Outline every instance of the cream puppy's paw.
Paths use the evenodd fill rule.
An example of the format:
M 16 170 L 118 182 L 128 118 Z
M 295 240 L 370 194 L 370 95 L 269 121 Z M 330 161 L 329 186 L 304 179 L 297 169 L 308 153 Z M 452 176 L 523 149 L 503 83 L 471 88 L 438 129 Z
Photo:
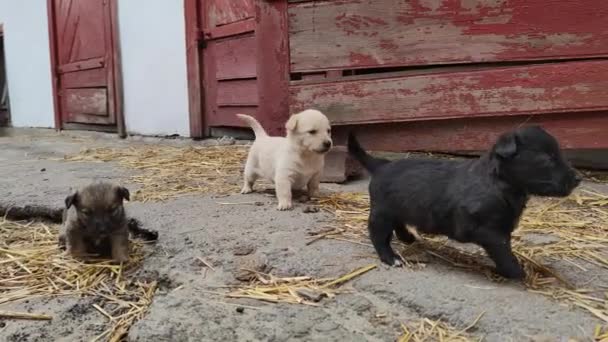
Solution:
M 293 209 L 293 206 L 291 201 L 287 201 L 289 202 L 279 202 L 278 206 L 277 207 L 278 210 L 283 211 L 289 210 Z
M 243 194 L 248 194 L 253 192 L 252 188 L 249 186 L 244 186 L 241 191 L 240 193 Z

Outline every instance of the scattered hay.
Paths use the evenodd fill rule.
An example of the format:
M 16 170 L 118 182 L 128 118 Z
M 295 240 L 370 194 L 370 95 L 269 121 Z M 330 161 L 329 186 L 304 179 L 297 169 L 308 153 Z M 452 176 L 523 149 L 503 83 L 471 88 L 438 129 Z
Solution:
M 558 261 L 565 261 L 584 271 L 581 261 L 608 270 L 608 196 L 590 190 L 582 189 L 565 199 L 533 199 L 526 210 L 514 235 L 513 246 L 515 253 L 522 263 L 528 275 L 525 283 L 529 290 L 582 308 L 608 323 L 608 298 L 602 295 L 603 289 L 576 288 L 547 264 Z M 313 237 L 313 241 L 322 238 L 345 240 L 357 243 L 367 242 L 367 220 L 369 212 L 369 198 L 367 194 L 357 193 L 336 193 L 320 200 L 316 203 L 324 210 L 335 215 L 335 221 L 328 230 Z M 474 251 L 465 250 L 441 237 L 431 237 L 409 246 L 402 245 L 402 253 L 407 263 L 414 264 L 410 258 L 424 252 L 458 267 L 480 270 L 494 280 L 501 280 L 492 271 L 492 264 L 479 264 L 488 258 L 479 256 L 485 254 L 479 248 Z M 531 235 L 541 236 L 549 239 L 535 243 L 526 238 Z
M 584 271 L 582 261 L 608 270 L 608 258 L 606 250 L 608 243 L 608 196 L 587 190 L 581 190 L 566 199 L 535 199 L 531 201 L 514 236 L 514 251 L 528 273 L 526 284 L 529 290 L 583 308 L 604 321 L 608 321 L 608 299 L 601 295 L 604 289 L 576 288 L 547 264 L 557 261 L 565 261 Z M 65 161 L 112 161 L 142 172 L 129 180 L 142 187 L 133 198 L 142 201 L 161 201 L 187 193 L 207 193 L 226 194 L 238 192 L 242 165 L 247 153 L 247 146 L 189 147 L 147 146 L 122 149 L 101 149 L 86 150 L 76 156 L 66 157 Z M 358 244 L 369 245 L 366 231 L 369 203 L 368 194 L 354 193 L 336 193 L 318 200 L 316 204 L 323 210 L 334 215 L 335 221 L 331 229 L 314 236 L 311 242 L 324 238 L 350 241 Z M 480 264 L 482 251 L 468 251 L 452 244 L 443 238 L 425 238 L 422 243 L 402 247 L 402 255 L 415 258 L 407 262 L 414 266 L 419 263 L 415 257 L 421 253 L 415 249 L 423 245 L 424 252 L 458 267 L 480 269 L 494 280 L 500 280 L 492 271 L 492 265 Z M 552 238 L 545 242 L 537 242 L 527 239 L 531 234 Z M 594 181 L 604 181 L 605 174 L 588 173 L 587 177 Z
M 410 342 L 433 341 L 460 342 L 481 341 L 483 338 L 475 338 L 469 335 L 468 331 L 472 329 L 476 325 L 483 315 L 482 312 L 470 325 L 463 329 L 459 330 L 440 320 L 434 321 L 427 318 L 422 319 L 418 323 L 406 325 L 402 323 L 403 335 L 396 341 L 401 342 Z
M 597 325 L 594 332 L 593 339 L 594 341 L 599 342 L 608 342 L 608 326 L 602 327 L 601 325 Z
M 135 147 L 118 149 L 114 148 L 100 148 L 83 150 L 80 154 L 73 156 L 66 156 L 63 160 L 73 162 L 116 162 L 122 166 L 142 171 L 140 173 L 130 177 L 129 181 L 142 187 L 133 195 L 133 200 L 146 202 L 151 201 L 162 201 L 182 195 L 194 193 L 205 193 L 226 194 L 239 193 L 243 165 L 248 151 L 247 146 L 236 145 L 205 147 L 179 147 L 152 145 Z
M 144 257 L 143 243 L 134 240 L 130 261 L 125 265 L 114 265 L 107 261 L 98 260 L 87 263 L 76 260 L 68 256 L 58 248 L 58 226 L 35 222 L 17 222 L 4 219 L 0 223 L 0 305 L 23 300 L 42 297 L 88 295 L 103 299 L 105 310 L 95 304 L 96 309 L 109 318 L 109 328 L 97 340 L 104 339 L 111 341 L 119 341 L 127 332 L 130 326 L 144 314 L 150 304 L 156 286 L 154 282 L 133 282 L 129 277 L 140 264 Z
M 332 298 L 341 291 L 337 288 L 350 280 L 359 276 L 375 268 L 377 265 L 370 265 L 355 270 L 338 278 L 314 279 L 307 276 L 283 278 L 257 272 L 254 282 L 243 287 L 238 288 L 225 295 L 230 298 L 245 298 L 259 300 L 274 303 L 279 303 L 302 304 L 314 306 L 323 298 Z

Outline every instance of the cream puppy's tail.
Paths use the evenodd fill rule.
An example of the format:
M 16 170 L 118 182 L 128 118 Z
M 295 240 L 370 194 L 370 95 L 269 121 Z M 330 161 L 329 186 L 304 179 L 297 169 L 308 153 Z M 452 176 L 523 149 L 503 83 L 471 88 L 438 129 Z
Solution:
M 243 114 L 236 114 L 236 116 L 247 123 L 253 130 L 256 137 L 259 137 L 268 136 L 266 132 L 259 122 L 254 118 L 251 116 Z

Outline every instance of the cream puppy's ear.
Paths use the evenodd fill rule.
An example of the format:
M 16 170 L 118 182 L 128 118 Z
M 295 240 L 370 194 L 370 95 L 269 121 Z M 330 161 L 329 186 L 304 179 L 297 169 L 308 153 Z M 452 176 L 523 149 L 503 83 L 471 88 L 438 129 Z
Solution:
M 297 115 L 292 115 L 286 123 L 285 127 L 287 130 L 292 132 L 296 130 L 298 119 Z

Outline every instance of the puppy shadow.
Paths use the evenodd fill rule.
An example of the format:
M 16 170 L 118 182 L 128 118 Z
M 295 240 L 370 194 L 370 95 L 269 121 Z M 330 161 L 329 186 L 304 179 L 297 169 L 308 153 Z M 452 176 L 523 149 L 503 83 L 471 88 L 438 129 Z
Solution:
M 572 284 L 561 276 L 554 270 L 536 261 L 515 252 L 516 256 L 527 274 L 523 284 L 519 281 L 507 279 L 497 274 L 492 260 L 485 254 L 481 248 L 474 245 L 459 245 L 443 237 L 437 238 L 420 238 L 410 245 L 400 242 L 395 243 L 399 254 L 408 268 L 415 269 L 420 269 L 431 263 L 442 265 L 469 274 L 485 278 L 496 283 L 506 283 L 519 284 L 532 289 L 542 287 L 542 284 L 551 282 L 569 289 L 575 288 Z
M 308 204 L 312 203 L 313 201 L 311 197 L 308 194 L 306 190 L 292 190 L 292 200 L 297 203 Z M 276 192 L 274 188 L 266 188 L 255 191 L 254 192 L 254 193 L 263 194 L 269 197 L 276 197 Z
M 401 257 L 406 267 L 414 269 L 420 269 L 431 263 L 446 266 L 477 277 L 484 277 L 494 282 L 505 282 L 509 280 L 497 274 L 491 260 L 484 254 L 480 251 L 476 251 L 476 246 L 463 246 L 466 248 L 458 248 L 452 245 L 450 241 L 445 238 L 420 238 L 411 244 L 407 244 L 397 241 L 396 246 Z

